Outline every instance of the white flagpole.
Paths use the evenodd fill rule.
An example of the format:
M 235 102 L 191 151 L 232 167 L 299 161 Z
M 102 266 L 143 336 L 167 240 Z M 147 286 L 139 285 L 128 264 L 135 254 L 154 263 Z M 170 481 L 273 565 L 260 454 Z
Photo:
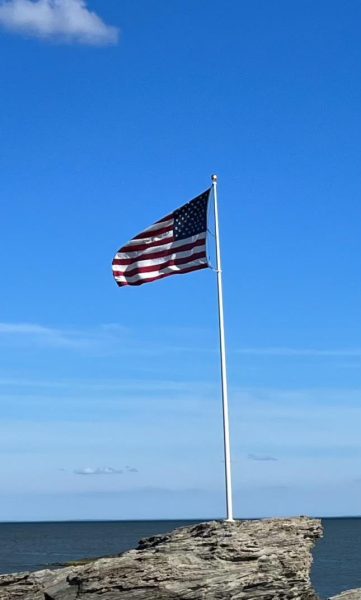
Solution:
M 223 415 L 224 445 L 225 471 L 226 500 L 227 510 L 227 521 L 233 521 L 232 481 L 231 472 L 230 438 L 229 427 L 228 393 L 225 340 L 224 323 L 223 295 L 222 272 L 219 231 L 218 205 L 217 188 L 217 175 L 212 175 L 212 184 L 214 203 L 215 233 L 216 245 L 216 249 L 218 294 L 219 324 L 220 347 L 221 363 L 222 395 Z

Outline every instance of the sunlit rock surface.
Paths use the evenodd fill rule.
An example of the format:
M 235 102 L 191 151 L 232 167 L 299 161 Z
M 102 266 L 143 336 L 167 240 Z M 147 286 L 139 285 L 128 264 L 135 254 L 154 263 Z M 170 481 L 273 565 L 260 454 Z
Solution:
M 334 596 L 328 600 L 361 600 L 361 588 L 358 589 L 355 589 L 343 592 L 340 595 Z
M 0 600 L 74 600 L 79 598 L 86 600 L 182 600 L 318 600 L 310 583 L 311 551 L 316 539 L 322 535 L 321 523 L 318 519 L 301 518 L 226 522 L 208 522 L 175 530 L 167 534 L 141 540 L 137 549 L 129 551 L 119 556 L 100 559 L 83 564 L 60 569 L 0 576 Z M 341 600 L 357 600 L 352 596 Z

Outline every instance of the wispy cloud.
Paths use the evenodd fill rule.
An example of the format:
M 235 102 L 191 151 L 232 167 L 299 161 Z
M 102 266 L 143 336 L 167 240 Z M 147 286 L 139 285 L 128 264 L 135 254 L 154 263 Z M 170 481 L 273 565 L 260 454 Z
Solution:
M 213 382 L 163 379 L 147 379 L 141 380 L 127 379 L 123 378 L 119 379 L 100 380 L 92 379 L 87 380 L 75 379 L 48 380 L 13 377 L 0 377 L 0 388 L 28 388 L 29 393 L 34 394 L 39 398 L 45 390 L 46 395 L 50 392 L 54 394 L 62 395 L 63 391 L 66 395 L 71 391 L 75 392 L 79 396 L 84 396 L 88 399 L 93 395 L 105 394 L 107 395 L 120 394 L 132 394 L 133 402 L 135 394 L 140 397 L 149 398 L 150 394 L 159 396 L 164 395 L 168 398 L 170 393 L 180 395 L 188 395 L 209 396 L 214 388 Z
M 46 334 L 47 335 L 56 331 L 51 329 L 40 325 L 28 323 L 0 323 L 0 333 L 11 334 L 25 334 L 25 335 L 29 334 L 42 335 Z
M 99 467 L 97 468 L 87 467 L 74 470 L 75 475 L 110 475 L 121 474 L 123 473 L 123 469 L 118 469 L 108 466 L 106 467 Z
M 147 356 L 181 353 L 198 352 L 210 352 L 208 347 L 195 347 L 190 344 L 175 344 L 174 340 L 156 339 L 150 335 L 146 340 L 143 335 L 129 329 L 123 325 L 115 323 L 103 324 L 82 329 L 71 327 L 55 327 L 34 323 L 10 323 L 0 322 L 0 344 L 4 345 L 9 342 L 27 346 L 30 344 L 39 346 L 60 348 L 62 347 L 93 351 L 98 355 L 133 354 Z M 124 342 L 126 337 L 126 345 Z
M 273 462 L 277 461 L 279 460 L 275 457 L 269 455 L 265 455 L 255 454 L 250 453 L 247 457 L 250 460 L 254 461 L 258 461 Z
M 61 41 L 91 45 L 107 45 L 117 43 L 119 35 L 118 28 L 106 24 L 95 12 L 89 10 L 85 0 L 0 0 L 0 25 L 12 31 L 46 39 L 56 39 Z
M 118 353 L 123 352 L 127 354 L 134 353 L 138 355 L 149 355 L 169 353 L 187 353 L 191 350 L 200 353 L 210 353 L 217 352 L 216 348 L 205 345 L 204 347 L 175 343 L 166 337 L 162 343 L 155 341 L 153 337 L 148 340 L 138 336 L 136 332 L 132 332 L 122 324 L 116 323 L 109 323 L 83 329 L 69 327 L 65 328 L 50 327 L 36 323 L 8 323 L 0 322 L 0 342 L 6 338 L 36 342 L 45 346 L 91 348 L 108 353 Z M 361 348 L 350 348 L 330 349 L 279 347 L 252 347 L 235 349 L 232 353 L 252 356 L 285 357 L 293 357 L 361 359 Z M 342 366 L 353 367 L 358 366 L 358 361 L 349 363 L 342 363 Z M 119 340 L 123 340 L 127 335 L 127 344 L 119 347 Z
M 265 347 L 263 348 L 242 348 L 235 350 L 238 354 L 262 356 L 303 357 L 352 357 L 361 358 L 361 348 L 339 349 L 328 349 L 306 348 L 276 347 Z
M 138 473 L 138 469 L 137 469 L 128 465 L 123 468 L 115 468 L 110 466 L 96 467 L 87 467 L 76 469 L 73 472 L 74 474 L 79 475 L 117 475 L 125 473 Z
M 32 323 L 6 323 L 0 322 L 0 341 L 12 339 L 13 340 L 28 343 L 28 342 L 37 343 L 41 345 L 59 347 L 63 346 L 70 347 L 68 346 L 78 347 L 84 345 L 85 337 L 84 333 L 74 330 L 64 330 L 56 328 L 48 327 Z

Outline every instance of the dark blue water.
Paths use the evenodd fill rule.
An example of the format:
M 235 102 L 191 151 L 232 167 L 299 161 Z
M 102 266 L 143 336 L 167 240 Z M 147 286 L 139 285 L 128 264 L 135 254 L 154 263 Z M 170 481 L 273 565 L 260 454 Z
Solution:
M 159 533 L 164 533 L 178 527 L 197 522 L 198 521 L 136 521 L 90 522 L 34 523 L 0 523 L 0 573 L 5 573 L 28 570 L 34 570 L 83 558 L 117 554 L 136 546 L 139 539 Z M 314 551 L 314 564 L 312 572 L 312 581 L 321 599 L 325 599 L 344 590 L 361 586 L 361 518 L 344 518 L 342 519 L 323 519 L 324 539 L 318 542 Z
M 322 599 L 327 598 L 348 589 L 361 588 L 361 518 L 336 518 L 332 519 L 322 519 L 324 534 L 323 539 L 317 542 L 313 553 L 314 561 L 311 577 L 315 588 Z

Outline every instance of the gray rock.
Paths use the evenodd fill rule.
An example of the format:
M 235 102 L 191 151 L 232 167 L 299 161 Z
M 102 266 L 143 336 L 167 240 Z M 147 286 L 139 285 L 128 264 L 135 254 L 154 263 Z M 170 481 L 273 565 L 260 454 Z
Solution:
M 334 596 L 328 600 L 361 600 L 361 588 L 357 589 L 354 589 L 346 591 L 340 594 L 341 595 Z
M 137 549 L 125 553 L 119 556 L 100 559 L 81 565 L 56 570 L 0 576 L 0 600 L 128 600 L 318 600 L 310 582 L 311 550 L 315 540 L 323 534 L 320 520 L 301 517 L 290 519 L 276 519 L 240 522 L 210 522 L 178 529 L 168 534 L 141 540 Z

